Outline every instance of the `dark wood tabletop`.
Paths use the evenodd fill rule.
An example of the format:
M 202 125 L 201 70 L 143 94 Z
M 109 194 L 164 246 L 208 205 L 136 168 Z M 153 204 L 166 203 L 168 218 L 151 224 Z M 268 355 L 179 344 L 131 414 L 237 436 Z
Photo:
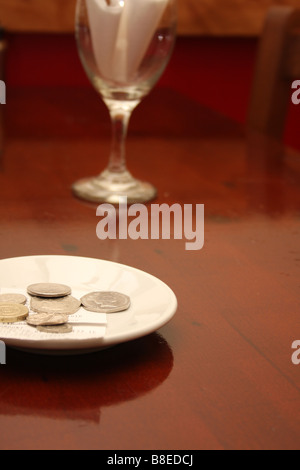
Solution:
M 110 124 L 107 109 L 93 90 L 88 88 L 54 88 L 18 88 L 9 90 L 4 111 L 5 139 L 1 158 L 0 183 L 0 258 L 47 254 L 80 256 L 109 260 L 142 269 L 167 283 L 177 295 L 179 307 L 172 321 L 155 333 L 115 347 L 88 355 L 65 357 L 40 356 L 8 348 L 7 362 L 0 370 L 0 407 L 1 449 L 199 450 L 204 449 L 300 449 L 300 367 L 292 363 L 292 343 L 300 337 L 300 155 L 262 136 L 250 134 L 228 119 L 168 89 L 158 88 L 135 110 L 131 120 L 127 146 L 128 165 L 134 176 L 152 182 L 159 189 L 156 203 L 205 204 L 205 245 L 201 251 L 186 251 L 184 240 L 99 240 L 96 235 L 96 205 L 80 201 L 73 196 L 70 185 L 79 178 L 98 174 L 107 164 L 110 145 Z

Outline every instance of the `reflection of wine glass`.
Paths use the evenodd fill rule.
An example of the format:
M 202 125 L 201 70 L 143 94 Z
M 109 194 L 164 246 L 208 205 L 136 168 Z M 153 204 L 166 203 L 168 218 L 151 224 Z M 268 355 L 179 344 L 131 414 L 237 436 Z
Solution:
M 156 191 L 152 185 L 135 180 L 126 168 L 125 155 L 125 143 L 129 120 L 132 112 L 144 96 L 148 94 L 161 76 L 169 60 L 174 46 L 176 31 L 176 0 L 77 0 L 76 25 L 76 37 L 81 59 L 88 76 L 108 108 L 112 121 L 113 137 L 111 154 L 108 167 L 100 176 L 79 181 L 73 185 L 74 194 L 83 199 L 96 202 L 119 203 L 122 196 L 126 196 L 129 203 L 149 201 L 155 197 Z

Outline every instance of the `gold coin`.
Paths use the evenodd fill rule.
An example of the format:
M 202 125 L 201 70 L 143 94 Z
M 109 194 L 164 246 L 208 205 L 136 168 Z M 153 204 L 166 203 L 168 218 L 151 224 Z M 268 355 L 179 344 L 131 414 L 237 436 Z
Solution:
M 13 323 L 23 321 L 28 317 L 29 311 L 27 307 L 23 305 L 19 304 L 15 304 L 4 303 L 0 304 L 0 322 L 9 323 Z

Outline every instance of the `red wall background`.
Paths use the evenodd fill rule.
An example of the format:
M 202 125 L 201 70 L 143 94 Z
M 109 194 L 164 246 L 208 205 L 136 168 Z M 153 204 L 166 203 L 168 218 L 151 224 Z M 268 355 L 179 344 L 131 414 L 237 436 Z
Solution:
M 168 86 L 230 117 L 239 122 L 245 122 L 247 111 L 258 43 L 256 39 L 240 38 L 180 38 L 178 40 L 172 59 L 158 86 Z M 9 35 L 8 40 L 9 45 L 7 54 L 6 75 L 7 87 L 20 86 L 55 86 L 59 85 L 80 86 L 91 86 L 80 63 L 73 35 L 43 35 L 25 34 L 23 35 Z M 291 146 L 300 149 L 300 106 L 291 105 L 286 132 L 286 143 Z

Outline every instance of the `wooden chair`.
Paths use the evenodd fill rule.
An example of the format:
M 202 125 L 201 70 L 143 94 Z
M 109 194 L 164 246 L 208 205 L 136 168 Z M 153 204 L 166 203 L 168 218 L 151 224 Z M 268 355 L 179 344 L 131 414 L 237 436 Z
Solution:
M 300 80 L 300 10 L 290 7 L 275 7 L 270 9 L 265 22 L 265 25 L 259 48 L 253 87 L 248 116 L 248 129 L 261 132 L 269 136 L 282 139 L 284 133 L 287 114 L 293 91 L 291 86 L 294 80 Z

